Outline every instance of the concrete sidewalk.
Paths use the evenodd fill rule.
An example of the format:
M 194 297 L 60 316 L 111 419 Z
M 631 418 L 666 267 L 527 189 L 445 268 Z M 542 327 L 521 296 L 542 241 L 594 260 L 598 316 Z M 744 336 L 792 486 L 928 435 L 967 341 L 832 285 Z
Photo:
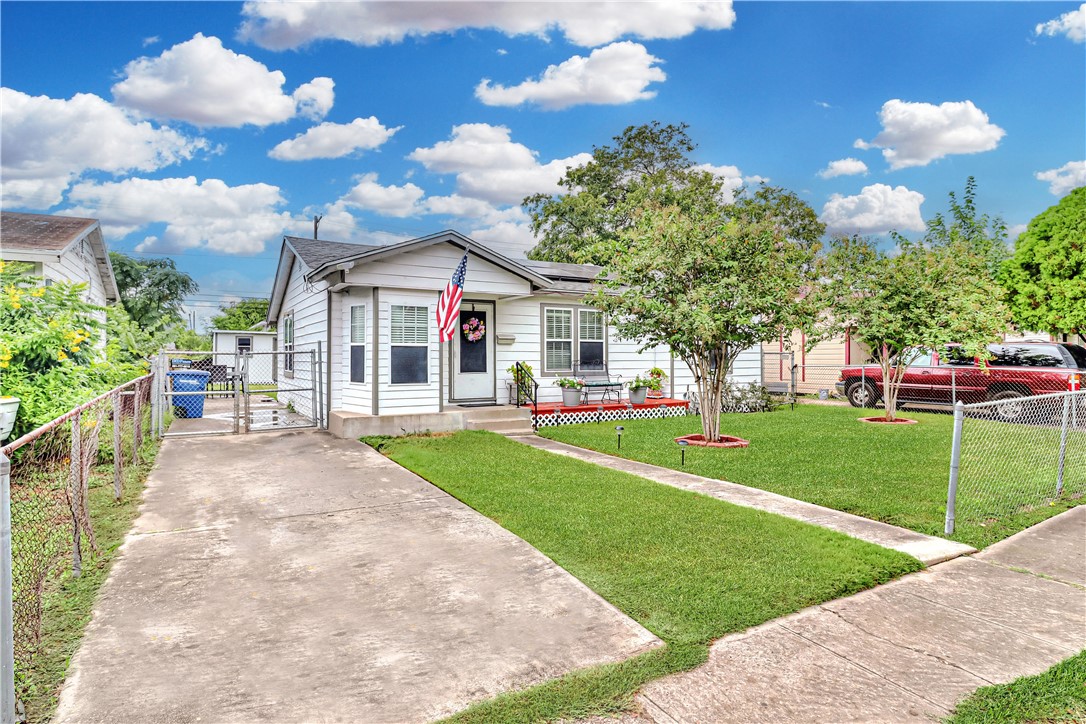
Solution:
M 943 718 L 976 688 L 1041 672 L 1086 647 L 1086 507 L 1075 508 L 972 556 L 963 557 L 851 597 L 829 602 L 722 639 L 712 645 L 709 661 L 698 669 L 650 683 L 639 696 L 644 716 L 662 724 L 679 722 L 913 722 Z
M 586 666 L 625 659 L 661 642 L 522 540 L 366 446 L 313 431 L 165 440 L 148 485 L 141 514 L 105 586 L 62 693 L 56 722 L 422 721 L 447 715 L 506 690 L 528 686 Z
M 786 497 L 780 494 L 617 457 L 566 444 L 545 438 L 534 436 L 510 438 L 540 449 L 629 473 L 664 484 L 704 494 L 734 504 L 766 511 L 831 529 L 875 544 L 912 555 L 928 566 L 976 551 L 964 544 L 920 533 L 877 521 Z

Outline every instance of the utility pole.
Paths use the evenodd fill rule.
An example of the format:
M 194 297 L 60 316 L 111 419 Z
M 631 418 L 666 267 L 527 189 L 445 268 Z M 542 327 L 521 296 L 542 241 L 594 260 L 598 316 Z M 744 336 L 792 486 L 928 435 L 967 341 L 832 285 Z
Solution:
M 320 222 L 324 216 L 314 215 L 314 222 L 313 229 L 314 227 L 313 235 L 313 239 L 316 240 L 318 239 L 318 227 Z

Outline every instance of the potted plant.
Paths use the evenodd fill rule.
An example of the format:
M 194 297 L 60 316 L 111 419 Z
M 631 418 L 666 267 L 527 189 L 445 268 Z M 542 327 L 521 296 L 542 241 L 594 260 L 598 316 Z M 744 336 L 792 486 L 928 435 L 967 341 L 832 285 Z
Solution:
M 628 383 L 630 402 L 635 405 L 645 404 L 647 394 L 653 383 L 652 377 L 638 375 Z
M 649 387 L 648 397 L 659 398 L 663 397 L 663 383 L 668 379 L 668 375 L 660 367 L 652 367 L 647 373 L 652 383 Z
M 563 406 L 570 407 L 579 405 L 581 400 L 581 390 L 584 383 L 580 380 L 572 378 L 559 378 L 553 383 L 562 389 Z
M 519 362 L 512 365 L 506 370 L 512 377 L 512 384 L 515 391 L 517 402 L 522 404 L 525 400 L 521 389 L 521 383 L 528 384 L 534 374 L 532 366 L 525 362 Z M 513 399 L 513 393 L 511 393 L 509 398 Z M 518 370 L 518 363 L 522 372 Z

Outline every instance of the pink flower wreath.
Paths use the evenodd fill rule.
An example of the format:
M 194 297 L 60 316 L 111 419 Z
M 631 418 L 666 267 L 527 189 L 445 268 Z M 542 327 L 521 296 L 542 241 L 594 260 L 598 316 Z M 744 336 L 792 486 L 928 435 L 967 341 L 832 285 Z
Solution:
M 472 316 L 466 323 L 462 325 L 463 334 L 468 341 L 473 343 L 482 339 L 485 335 L 485 325 L 478 319 Z

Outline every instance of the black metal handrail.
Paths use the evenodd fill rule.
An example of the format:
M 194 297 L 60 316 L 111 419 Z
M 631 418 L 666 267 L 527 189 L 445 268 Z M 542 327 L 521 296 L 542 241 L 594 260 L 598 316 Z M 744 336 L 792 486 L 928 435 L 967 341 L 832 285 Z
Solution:
M 536 425 L 534 421 L 537 416 L 538 410 L 538 391 L 539 385 L 530 372 L 521 362 L 515 362 L 514 380 L 516 391 L 516 405 L 519 409 L 523 403 L 530 402 L 533 409 L 533 427 Z

